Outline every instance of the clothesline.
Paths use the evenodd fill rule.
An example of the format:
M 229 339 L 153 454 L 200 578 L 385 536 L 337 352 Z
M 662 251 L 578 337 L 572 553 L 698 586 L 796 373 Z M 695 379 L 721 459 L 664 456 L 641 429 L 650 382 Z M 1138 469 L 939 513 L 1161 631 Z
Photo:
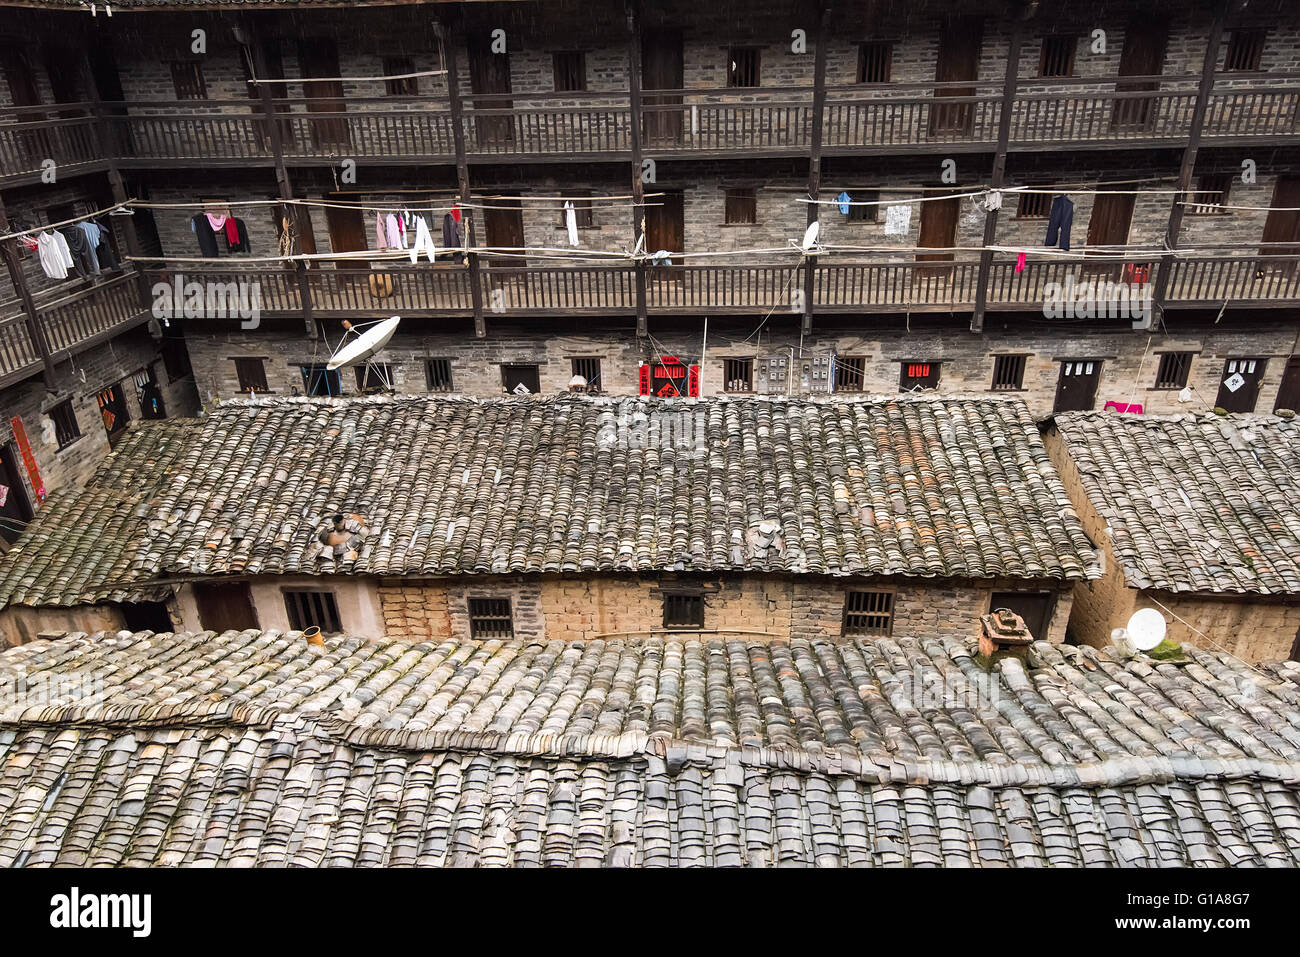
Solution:
M 328 208 L 390 213 L 411 212 L 446 213 L 453 209 L 504 210 L 515 209 L 519 207 L 479 203 L 454 203 L 450 206 L 431 206 L 420 203 L 405 203 L 397 205 L 373 205 L 350 202 L 334 202 L 302 198 L 221 202 L 159 203 L 132 200 L 123 205 L 144 209 L 202 209 L 253 206 L 299 206 L 317 208 Z M 660 207 L 662 203 L 624 204 L 609 204 L 592 202 L 588 209 L 613 209 L 634 208 L 638 205 L 648 207 Z M 576 199 L 594 201 L 606 197 L 577 197 Z
M 131 205 L 133 201 L 129 200 L 93 212 L 58 222 L 46 224 L 42 226 L 0 235 L 0 242 L 36 234 L 63 226 L 94 219 L 110 214 L 115 210 Z
M 297 84 L 316 82 L 351 82 L 384 81 L 446 75 L 447 70 L 429 70 L 408 73 L 377 76 L 334 77 L 264 78 L 266 79 L 250 78 L 246 82 L 252 85 Z

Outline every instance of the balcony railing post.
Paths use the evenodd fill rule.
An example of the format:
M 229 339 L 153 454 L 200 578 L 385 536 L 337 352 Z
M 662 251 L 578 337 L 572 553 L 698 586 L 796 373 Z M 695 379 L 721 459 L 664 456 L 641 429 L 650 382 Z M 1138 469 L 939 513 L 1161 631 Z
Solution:
M 442 60 L 445 69 L 460 201 L 464 209 L 463 215 L 466 244 L 472 249 L 475 245 L 474 217 L 471 206 L 471 189 L 467 157 L 462 101 L 460 96 L 457 64 L 456 45 L 459 35 L 448 22 L 435 21 L 434 29 L 442 48 Z M 479 254 L 471 251 L 466 254 L 468 266 L 475 335 L 480 338 L 486 335 Z
M 44 383 L 47 389 L 53 391 L 55 384 L 55 368 L 39 315 L 19 262 L 15 246 L 17 239 L 0 240 L 0 255 L 4 260 L 13 285 L 23 305 L 26 328 L 33 347 L 41 358 L 44 369 Z M 0 197 L 0 234 L 8 233 L 10 228 L 2 197 Z
M 1168 288 L 1174 260 L 1173 252 L 1177 247 L 1202 134 L 1209 96 L 1213 87 L 1215 66 L 1229 7 L 1228 0 L 1220 0 L 1216 5 L 1215 16 L 1205 49 L 1200 80 L 1187 143 L 1183 153 L 1176 192 L 1173 197 L 1165 240 L 1166 253 L 1159 263 L 1153 294 L 1153 309 L 1151 318 L 1139 328 L 1150 329 L 1158 317 L 1162 323 Z
M 633 249 L 640 248 L 645 237 L 645 217 L 642 144 L 641 34 L 639 0 L 628 0 L 626 7 L 628 30 L 628 60 L 631 160 L 633 207 Z M 644 338 L 648 333 L 647 284 L 645 260 L 638 260 L 635 266 L 636 323 L 637 335 Z
M 824 0 L 817 4 L 817 23 L 814 41 L 815 49 L 810 146 L 808 195 L 810 200 L 808 207 L 807 223 L 810 227 L 820 216 L 821 165 L 826 84 L 825 79 L 827 58 L 825 41 L 830 8 Z M 812 333 L 817 257 L 805 257 L 803 265 L 804 271 L 804 292 L 802 330 L 805 335 Z
M 1012 115 L 1017 87 L 1020 52 L 1023 29 L 1018 19 L 1012 24 L 1002 98 L 1000 102 L 998 135 L 989 187 L 998 191 L 1004 184 Z M 987 302 L 987 290 L 992 268 L 993 252 L 990 248 L 996 241 L 999 209 L 995 207 L 986 212 L 982 246 L 976 282 L 976 295 L 970 327 L 972 333 L 982 333 Z

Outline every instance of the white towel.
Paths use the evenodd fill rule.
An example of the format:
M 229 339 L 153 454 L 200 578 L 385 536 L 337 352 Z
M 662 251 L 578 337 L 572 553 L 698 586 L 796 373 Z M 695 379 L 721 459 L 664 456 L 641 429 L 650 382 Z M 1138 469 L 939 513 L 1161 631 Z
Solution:
M 410 249 L 410 260 L 413 264 L 417 262 L 420 254 L 423 250 L 431 263 L 435 261 L 436 249 L 432 236 L 425 220 L 422 216 L 417 216 L 415 220 L 416 224 L 416 232 L 414 241 Z
M 570 245 L 575 247 L 579 245 L 578 230 L 576 220 L 576 212 L 572 201 L 564 201 L 565 220 L 568 233 L 568 240 Z

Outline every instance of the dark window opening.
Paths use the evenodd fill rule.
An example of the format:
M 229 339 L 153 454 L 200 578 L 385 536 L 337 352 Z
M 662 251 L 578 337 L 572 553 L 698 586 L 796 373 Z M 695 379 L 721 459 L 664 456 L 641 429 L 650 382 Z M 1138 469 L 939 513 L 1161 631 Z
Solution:
M 1074 75 L 1075 53 L 1077 46 L 1077 36 L 1051 36 L 1043 38 L 1040 58 L 1039 77 L 1070 77 Z
M 879 200 L 879 191 L 864 191 L 851 194 L 850 204 L 847 221 L 851 223 L 873 223 L 878 222 Z
M 866 357 L 858 356 L 836 356 L 835 361 L 835 390 L 858 392 L 863 391 L 865 379 Z
M 124 390 L 120 384 L 114 384 L 100 391 L 96 397 L 105 431 L 109 439 L 110 447 L 114 447 L 128 426 L 130 417 L 126 404 Z
M 729 358 L 724 360 L 724 379 L 726 392 L 753 392 L 753 358 Z
M 575 223 L 578 228 L 590 228 L 594 226 L 593 209 L 592 201 L 589 197 L 589 192 L 569 190 L 569 200 L 572 204 L 574 209 Z M 567 212 L 561 204 L 560 215 L 560 226 L 567 227 Z
M 585 391 L 592 393 L 604 391 L 601 376 L 601 359 L 597 357 L 572 357 L 571 362 L 573 375 L 582 377 L 586 381 Z
M 860 84 L 874 84 L 890 82 L 892 62 L 892 44 L 886 41 L 861 42 L 858 47 L 856 82 Z
M 337 634 L 343 631 L 335 597 L 332 592 L 317 590 L 285 590 L 284 595 L 291 630 L 302 631 L 310 627 L 317 627 L 324 634 Z
M 1238 71 L 1253 72 L 1259 70 L 1267 31 L 1261 29 L 1233 30 L 1228 43 L 1225 58 L 1224 71 Z
M 845 598 L 842 635 L 846 637 L 873 636 L 889 636 L 892 631 L 892 625 L 894 594 L 888 591 L 848 591 Z
M 673 593 L 664 595 L 664 605 L 663 624 L 665 628 L 702 628 L 704 624 L 704 600 L 702 594 Z
M 940 363 L 935 362 L 905 362 L 900 364 L 900 391 L 908 391 L 920 389 L 933 389 L 938 387 Z
M 725 217 L 724 222 L 729 225 L 734 224 L 752 225 L 757 223 L 757 213 L 756 192 L 755 188 L 730 188 L 724 190 L 725 202 Z
M 386 94 L 390 96 L 417 96 L 419 92 L 418 77 L 408 75 L 417 72 L 413 58 L 408 56 L 389 56 L 383 58 L 382 63 L 383 74 L 391 79 L 385 79 Z
M 185 342 L 182 336 L 165 334 L 160 346 L 160 350 L 169 384 L 192 375 L 192 367 Z
M 76 418 L 71 399 L 67 399 L 52 408 L 47 413 L 54 423 L 58 449 L 62 450 L 79 438 L 81 434 Z
M 341 394 L 341 385 L 339 373 L 335 370 L 328 370 L 324 365 L 304 365 L 300 367 L 305 393 L 309 396 L 337 396 Z
M 1046 193 L 1026 193 L 1019 194 L 1016 215 L 1016 219 L 1045 219 L 1049 217 L 1052 196 Z
M 387 391 L 392 380 L 391 366 L 386 363 L 379 363 L 369 362 L 355 367 L 356 380 L 358 391 L 364 393 Z
M 453 391 L 451 360 L 447 358 L 427 359 L 425 364 L 427 388 L 428 392 L 437 392 L 448 393 Z
M 994 367 L 991 388 L 996 391 L 1014 391 L 1022 389 L 1027 357 L 1022 355 L 1005 355 L 994 357 Z
M 554 90 L 560 92 L 585 91 L 587 87 L 585 54 L 579 50 L 553 53 Z
M 265 370 L 265 361 L 260 358 L 241 357 L 233 359 L 238 381 L 238 390 L 242 393 L 264 393 L 269 391 Z
M 1050 592 L 1006 592 L 992 594 L 990 604 L 990 612 L 1005 608 L 1020 616 L 1032 636 L 1036 639 L 1045 639 L 1055 605 L 1055 595 Z
M 177 61 L 169 63 L 176 99 L 181 100 L 198 100 L 207 99 L 207 93 L 201 64 L 194 61 Z
M 513 637 L 513 619 L 510 598 L 476 598 L 472 597 L 467 599 L 470 633 L 472 638 L 506 638 Z
M 728 52 L 728 87 L 758 87 L 760 83 L 760 49 L 753 47 L 733 47 Z
M 535 364 L 504 364 L 501 366 L 503 386 L 506 393 L 515 395 L 540 394 L 540 373 L 539 366 Z
M 1186 352 L 1166 353 L 1160 356 L 1155 385 L 1156 389 L 1174 390 L 1181 389 L 1187 385 L 1192 357 L 1192 353 Z
M 1222 215 L 1228 212 L 1225 206 L 1233 178 L 1232 174 L 1213 174 L 1201 176 L 1198 180 L 1197 190 L 1190 196 L 1187 211 L 1189 215 Z
M 119 607 L 122 614 L 125 629 L 132 632 L 150 631 L 161 634 L 170 633 L 175 630 L 166 606 L 163 602 L 149 601 L 123 602 Z

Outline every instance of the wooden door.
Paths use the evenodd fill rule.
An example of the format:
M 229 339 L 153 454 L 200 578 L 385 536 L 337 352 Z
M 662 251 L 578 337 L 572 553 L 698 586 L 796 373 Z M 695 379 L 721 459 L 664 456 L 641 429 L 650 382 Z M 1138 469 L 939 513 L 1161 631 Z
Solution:
M 1300 411 L 1300 355 L 1293 355 L 1287 358 L 1274 408 L 1275 410 L 1286 409 L 1293 411 Z
M 1130 21 L 1126 27 L 1118 72 L 1121 77 L 1157 77 L 1162 74 L 1166 52 L 1168 31 L 1165 23 L 1145 15 Z M 1159 90 L 1159 81 L 1153 79 L 1117 80 L 1116 92 L 1132 95 L 1116 99 L 1112 111 L 1112 127 L 1131 130 L 1143 130 L 1151 127 L 1157 114 L 1155 91 Z
M 943 104 L 937 101 L 947 97 L 973 97 L 976 93 L 974 82 L 978 76 L 978 67 L 982 43 L 983 21 L 977 17 L 959 17 L 951 21 L 940 34 L 935 72 L 936 87 L 934 104 L 930 116 L 930 134 L 943 136 L 968 135 L 972 132 L 975 109 L 973 103 Z M 946 85 L 966 82 L 970 81 L 971 85 Z
M 676 255 L 684 251 L 684 195 L 681 190 L 663 192 L 662 196 L 651 199 L 645 209 L 646 251 L 651 254 L 663 249 Z M 682 262 L 679 255 L 662 264 L 678 264 Z
M 259 624 L 252 600 L 250 586 L 246 583 L 217 584 L 202 583 L 194 585 L 194 593 L 202 628 L 220 633 L 232 630 L 258 629 Z
M 41 101 L 29 60 L 26 54 L 16 46 L 0 46 L 0 69 L 5 75 L 12 105 L 17 108 L 15 118 L 18 123 L 40 122 L 46 119 L 46 115 L 38 109 L 23 109 L 39 106 Z M 15 137 L 19 156 L 15 158 L 22 168 L 37 168 L 42 160 L 55 154 L 48 130 L 29 130 L 20 133 Z M 4 163 L 8 158 L 0 154 L 0 164 Z
M 953 198 L 920 203 L 920 226 L 918 247 L 950 249 L 956 245 L 956 231 L 961 200 Z M 917 268 L 914 275 L 917 281 L 950 278 L 954 269 L 950 264 L 954 258 L 954 252 L 917 253 L 915 258 L 918 263 L 938 263 L 944 265 L 929 265 Z
M 262 79 L 280 80 L 285 78 L 280 39 L 267 39 L 260 42 L 258 49 L 261 59 Z M 279 121 L 279 134 L 286 151 L 291 151 L 296 144 L 292 122 L 287 118 Z M 267 122 L 259 118 L 253 124 L 264 150 L 270 148 L 270 130 Z M 256 102 L 249 108 L 256 114 L 261 114 L 261 87 L 252 83 L 247 83 L 247 92 L 250 99 Z M 271 85 L 271 96 L 278 100 L 286 96 L 286 87 L 282 84 Z M 241 56 L 240 61 L 246 81 L 252 79 L 248 56 Z M 290 112 L 289 104 L 277 102 L 271 107 L 276 114 L 286 114 Z
M 1300 218 L 1300 193 L 1300 177 L 1280 176 L 1276 180 L 1269 211 L 1264 226 L 1260 256 L 1288 256 L 1300 251 Z M 1258 269 L 1267 268 L 1289 276 L 1294 273 L 1296 267 L 1295 260 L 1282 260 L 1260 263 Z
M 1231 413 L 1254 412 L 1267 363 L 1267 359 L 1255 357 L 1229 359 L 1225 363 L 1215 405 Z
M 468 61 L 474 110 L 511 111 L 514 102 L 506 95 L 512 93 L 512 86 L 509 53 L 492 53 L 489 37 L 481 36 L 468 44 Z M 479 149 L 494 152 L 508 151 L 514 147 L 514 119 L 507 113 L 503 115 L 475 116 L 475 128 Z
M 337 47 L 333 38 L 305 38 L 298 44 L 300 74 L 304 78 L 318 77 L 324 78 L 303 83 L 303 95 L 307 100 L 307 109 L 309 113 L 341 114 L 346 110 L 342 81 L 333 79 L 341 76 Z M 310 119 L 309 124 L 312 146 L 326 150 L 350 145 L 349 125 L 343 116 L 333 116 L 328 118 Z
M 1106 184 L 1100 184 L 1094 199 L 1088 225 L 1085 254 L 1104 255 L 1114 255 L 1114 251 L 1093 248 L 1104 246 L 1121 246 L 1127 244 L 1130 231 L 1136 197 L 1130 192 L 1109 192 Z M 1085 275 L 1113 280 L 1122 279 L 1123 263 L 1100 263 L 1086 266 L 1083 270 Z M 1117 183 L 1108 189 L 1114 190 L 1129 189 Z
M 326 216 L 332 253 L 348 253 L 368 250 L 365 214 L 360 209 L 326 207 Z M 340 284 L 347 285 L 360 279 L 351 274 L 369 271 L 369 261 L 362 259 L 340 260 L 335 263 L 336 270 L 344 275 L 338 277 Z
M 499 198 L 488 201 L 489 208 L 482 210 L 487 245 L 494 248 L 519 249 L 525 246 L 521 203 L 519 199 L 505 198 Z M 487 256 L 488 265 L 492 267 L 524 267 L 527 261 L 517 254 L 511 255 Z
M 115 447 L 129 425 L 129 415 L 125 400 L 123 388 L 119 382 L 100 391 L 97 395 L 97 401 L 105 431 L 111 448 Z
M 51 91 L 54 101 L 59 104 L 76 104 L 82 101 L 82 94 L 77 81 L 78 72 L 69 65 L 76 63 L 82 54 L 78 51 L 52 44 L 45 48 L 45 63 Z M 57 116 L 61 118 L 70 118 L 82 115 L 84 111 L 74 108 L 66 108 L 58 111 Z
M 642 39 L 642 89 L 653 91 L 678 91 L 684 87 L 684 62 L 682 36 L 674 32 L 647 33 Z M 652 92 L 643 96 L 643 138 L 646 146 L 669 146 L 680 145 L 683 131 L 683 99 L 679 93 Z
M 153 365 L 151 364 L 133 375 L 133 381 L 141 411 L 142 418 L 146 420 L 159 420 L 167 418 L 165 404 Z
M 18 458 L 11 442 L 0 446 L 0 551 L 15 542 L 33 516 L 33 514 L 19 470 Z
M 1072 411 L 1087 411 L 1093 409 L 1102 364 L 1100 360 L 1070 360 L 1062 362 L 1058 383 L 1053 413 Z

